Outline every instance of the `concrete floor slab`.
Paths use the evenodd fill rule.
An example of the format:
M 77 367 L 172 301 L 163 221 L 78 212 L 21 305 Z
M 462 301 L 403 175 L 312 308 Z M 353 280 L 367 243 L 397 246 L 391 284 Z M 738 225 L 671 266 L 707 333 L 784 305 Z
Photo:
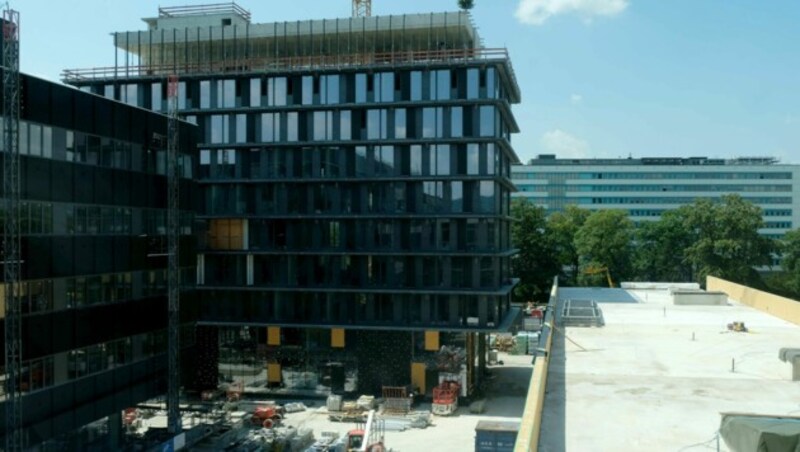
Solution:
M 800 413 L 800 384 L 791 381 L 791 367 L 778 359 L 778 348 L 800 345 L 800 327 L 732 301 L 726 306 L 673 306 L 667 290 L 578 289 L 560 289 L 559 298 L 594 299 L 600 304 L 606 323 L 602 328 L 569 327 L 555 332 L 544 407 L 540 451 L 571 451 L 684 450 L 716 448 L 715 434 L 719 426 L 720 412 L 731 411 L 787 415 Z M 751 332 L 737 333 L 727 331 L 727 323 L 743 320 Z M 727 450 L 721 440 L 719 450 Z

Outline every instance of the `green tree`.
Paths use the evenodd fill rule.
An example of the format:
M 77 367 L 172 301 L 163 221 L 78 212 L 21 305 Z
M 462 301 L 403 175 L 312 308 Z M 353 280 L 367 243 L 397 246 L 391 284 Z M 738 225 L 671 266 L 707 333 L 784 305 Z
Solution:
M 699 199 L 692 204 L 679 209 L 687 227 L 694 235 L 693 243 L 684 251 L 687 261 L 692 265 L 697 282 L 704 284 L 707 275 L 712 275 L 735 282 L 758 287 L 763 286 L 763 282 L 754 267 L 771 265 L 773 253 L 778 250 L 775 241 L 759 234 L 759 229 L 764 226 L 761 209 L 737 195 L 725 195 L 719 203 L 706 199 Z
M 578 231 L 592 212 L 587 209 L 580 208 L 575 205 L 568 205 L 563 211 L 552 213 L 547 220 L 547 229 L 548 238 L 554 249 L 561 269 L 566 268 L 570 271 L 563 273 L 565 277 L 564 285 L 576 284 L 580 264 L 578 252 L 575 247 L 575 237 Z
M 621 210 L 612 209 L 593 212 L 577 232 L 575 238 L 575 247 L 579 257 L 582 271 L 592 268 L 607 267 L 612 278 L 616 283 L 630 277 L 632 268 L 634 227 L 626 212 Z M 593 275 L 581 274 L 578 279 L 583 284 L 599 285 L 604 275 Z
M 686 259 L 684 252 L 693 242 L 694 234 L 686 224 L 684 210 L 669 210 L 661 215 L 660 220 L 640 224 L 636 231 L 634 267 L 636 279 L 647 281 L 665 281 L 676 282 L 692 280 L 692 266 Z
M 559 272 L 559 266 L 553 249 L 547 238 L 545 213 L 544 209 L 521 199 L 514 199 L 511 205 L 511 213 L 514 220 L 511 226 L 511 231 L 513 246 L 520 251 L 512 259 L 513 275 L 521 280 L 515 290 L 515 298 L 519 301 L 546 301 L 553 279 Z
M 463 10 L 469 10 L 473 8 L 474 6 L 474 0 L 458 0 L 458 7 Z
M 782 273 L 781 278 L 784 290 L 788 290 L 794 296 L 800 295 L 800 229 L 796 229 L 786 233 L 781 241 L 780 246 L 782 253 L 782 261 L 781 259 Z

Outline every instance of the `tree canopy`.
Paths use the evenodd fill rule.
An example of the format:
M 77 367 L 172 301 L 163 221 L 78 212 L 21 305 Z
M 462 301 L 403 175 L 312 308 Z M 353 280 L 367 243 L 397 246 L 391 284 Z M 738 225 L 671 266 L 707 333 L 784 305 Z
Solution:
M 708 274 L 732 281 L 748 284 L 761 285 L 761 280 L 754 267 L 771 265 L 773 252 L 777 251 L 774 241 L 759 234 L 759 229 L 764 225 L 760 208 L 736 195 L 725 195 L 719 203 L 706 199 L 699 199 L 692 204 L 678 209 L 679 215 L 683 216 L 685 225 L 690 232 L 691 243 L 685 250 L 685 258 L 693 267 L 696 281 L 703 283 Z
M 585 274 L 590 268 L 607 268 L 612 278 L 617 281 L 629 278 L 632 270 L 633 242 L 634 227 L 626 212 L 622 210 L 611 209 L 592 212 L 577 232 L 575 238 L 575 247 L 580 257 L 581 269 L 582 273 L 578 279 L 583 282 L 596 282 L 599 276 Z
M 547 216 L 544 210 L 522 200 L 512 201 L 512 214 L 516 220 L 512 226 L 512 238 L 520 253 L 512 259 L 514 275 L 522 280 L 515 293 L 521 300 L 544 299 L 555 275 L 562 275 L 565 285 L 583 284 L 606 285 L 604 270 L 588 275 L 587 270 L 608 269 L 614 281 L 637 279 L 651 281 L 696 281 L 704 285 L 706 275 L 713 275 L 735 282 L 767 289 L 757 270 L 771 265 L 773 258 L 781 251 L 783 272 L 769 276 L 769 284 L 776 292 L 800 294 L 800 230 L 790 231 L 780 243 L 759 233 L 764 224 L 760 208 L 737 195 L 726 195 L 719 200 L 699 199 L 692 203 L 663 213 L 659 219 L 633 224 L 624 210 L 601 210 L 592 212 L 573 205 Z
M 560 268 L 555 253 L 546 233 L 546 214 L 543 208 L 534 205 L 524 200 L 513 200 L 511 206 L 512 215 L 515 219 L 511 227 L 512 245 L 520 251 L 512 260 L 513 275 L 521 279 L 515 290 L 515 297 L 520 301 L 546 301 L 554 276 L 558 275 Z
M 458 7 L 463 10 L 468 10 L 473 8 L 474 6 L 474 0 L 458 0 Z
M 566 274 L 562 273 L 565 277 L 564 284 L 576 284 L 580 264 L 579 255 L 575 246 L 575 237 L 578 231 L 583 225 L 591 213 L 588 209 L 579 208 L 575 205 L 569 205 L 562 211 L 552 213 L 547 220 L 547 235 L 549 240 L 553 247 L 561 267 L 569 270 Z
M 635 238 L 636 242 L 634 264 L 635 275 L 637 279 L 648 281 L 689 281 L 693 279 L 692 266 L 687 260 L 684 251 L 693 243 L 693 232 L 688 228 L 683 211 L 674 210 L 663 213 L 659 221 L 650 221 L 642 222 L 636 231 Z

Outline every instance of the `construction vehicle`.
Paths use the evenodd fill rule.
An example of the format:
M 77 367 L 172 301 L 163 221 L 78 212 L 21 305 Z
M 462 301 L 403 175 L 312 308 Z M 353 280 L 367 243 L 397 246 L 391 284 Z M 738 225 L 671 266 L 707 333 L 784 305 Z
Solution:
M 278 425 L 283 418 L 283 408 L 272 405 L 270 406 L 260 406 L 255 408 L 251 417 L 250 420 L 251 425 L 256 426 L 260 426 L 264 428 L 270 429 Z
M 460 384 L 456 381 L 444 380 L 437 386 L 433 388 L 433 394 L 432 413 L 436 415 L 443 416 L 454 414 L 458 408 L 458 398 L 461 388 Z
M 365 424 L 359 424 L 357 428 L 349 431 L 346 437 L 346 452 L 385 452 L 384 439 L 383 423 L 377 419 L 375 410 L 370 410 Z
M 614 284 L 612 279 L 610 275 L 610 272 L 607 266 L 588 266 L 583 272 L 583 274 L 588 275 L 592 275 L 605 273 L 609 287 L 610 288 L 614 288 Z

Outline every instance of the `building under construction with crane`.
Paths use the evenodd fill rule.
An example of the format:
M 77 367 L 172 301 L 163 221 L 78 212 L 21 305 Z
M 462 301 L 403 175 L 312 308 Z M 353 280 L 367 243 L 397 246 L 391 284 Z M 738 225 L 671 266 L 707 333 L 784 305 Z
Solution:
M 509 105 L 520 101 L 519 90 L 506 50 L 484 47 L 468 11 L 372 17 L 370 2 L 353 2 L 354 17 L 290 22 L 254 23 L 249 12 L 233 3 L 159 8 L 157 17 L 145 18 L 146 30 L 113 33 L 114 66 L 63 71 L 64 80 L 84 90 L 155 111 L 165 111 L 165 74 L 177 74 L 179 115 L 199 126 L 201 139 L 197 147 L 201 242 L 198 254 L 196 297 L 198 365 L 188 387 L 199 390 L 238 385 L 242 391 L 311 394 L 338 392 L 380 393 L 382 386 L 412 385 L 424 394 L 438 383 L 437 372 L 458 373 L 467 394 L 478 385 L 486 351 L 485 334 L 509 328 L 518 313 L 511 305 L 509 219 L 510 165 L 518 162 L 509 138 L 518 129 Z

